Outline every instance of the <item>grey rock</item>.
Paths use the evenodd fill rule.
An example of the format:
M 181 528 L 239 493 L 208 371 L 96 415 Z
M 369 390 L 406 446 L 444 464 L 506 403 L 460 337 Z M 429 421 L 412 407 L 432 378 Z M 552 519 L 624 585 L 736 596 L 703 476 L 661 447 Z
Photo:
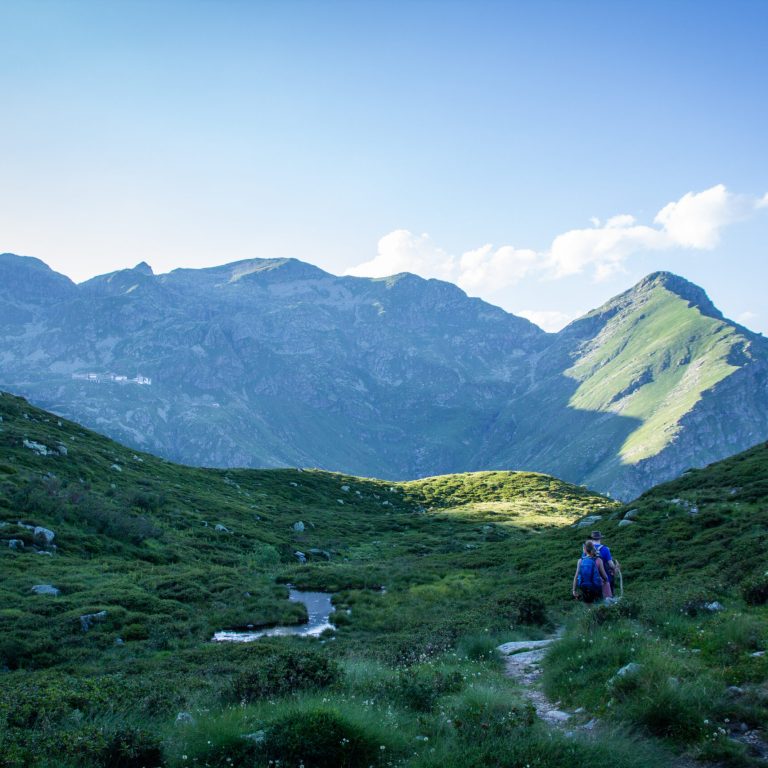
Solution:
M 121 466 L 116 463 L 113 463 L 110 467 L 113 471 L 122 472 L 122 470 Z
M 124 639 L 119 637 L 115 639 L 115 643 L 113 644 L 120 646 L 120 645 L 124 645 L 125 641 L 123 640 Z
M 266 738 L 266 734 L 265 730 L 259 730 L 252 733 L 246 734 L 242 736 L 242 738 L 253 742 L 257 744 L 261 744 L 265 742 Z
M 498 646 L 497 649 L 500 653 L 508 655 L 516 654 L 522 651 L 528 651 L 543 648 L 548 646 L 555 640 L 552 638 L 541 640 L 516 641 L 508 642 Z
M 756 658 L 760 658 L 764 656 L 766 652 L 763 650 L 759 651 L 757 651 L 750 654 L 751 657 Z
M 591 515 L 583 518 L 574 525 L 580 529 L 582 528 L 591 527 L 598 521 L 602 520 L 603 516 L 601 515 Z
M 23 550 L 25 546 L 23 541 L 19 539 L 10 539 L 8 542 L 9 549 L 18 551 Z
M 711 613 L 720 612 L 725 610 L 724 606 L 718 601 L 714 601 L 712 602 L 706 603 L 703 605 L 703 609 Z
M 68 448 L 63 443 L 59 443 L 56 449 L 59 454 L 60 455 L 65 457 L 68 456 Z
M 37 553 L 39 555 L 48 556 L 52 556 L 53 553 L 49 551 L 43 550 L 38 550 Z
M 634 524 L 634 520 L 626 519 L 626 518 L 619 521 L 618 526 L 619 527 L 624 527 L 629 526 Z
M 306 564 L 307 560 L 306 554 L 300 551 L 296 551 L 295 550 L 294 555 L 300 564 Z
M 214 530 L 217 532 L 221 532 L 228 533 L 232 532 L 227 527 L 220 523 L 215 525 Z
M 641 664 L 635 662 L 631 662 L 618 670 L 613 677 L 609 679 L 608 684 L 611 685 L 615 683 L 620 679 L 625 677 L 634 675 L 640 672 L 643 667 Z
M 629 510 L 624 514 L 623 518 L 624 520 L 635 521 L 639 515 L 640 509 L 634 508 Z
M 336 500 L 339 505 L 344 505 L 344 501 L 342 499 L 338 499 Z
M 304 532 L 305 528 L 305 524 L 301 521 L 298 521 L 294 523 L 292 527 L 294 531 L 299 533 Z
M 52 585 L 48 584 L 42 584 L 40 585 L 35 585 L 31 587 L 31 591 L 39 595 L 48 595 L 57 596 L 60 594 L 60 590 Z
M 555 710 L 544 711 L 541 715 L 542 719 L 550 722 L 559 723 L 564 723 L 570 719 L 571 715 L 561 710 Z
M 598 720 L 596 718 L 592 718 L 586 723 L 582 726 L 583 729 L 589 731 L 593 730 L 596 726 L 598 724 Z
M 342 485 L 341 488 L 342 492 L 349 492 L 350 490 L 350 486 L 348 485 Z
M 728 693 L 733 696 L 738 696 L 743 695 L 744 689 L 738 686 L 732 685 L 727 688 Z
M 47 456 L 51 452 L 48 447 L 41 443 L 24 438 L 22 442 L 23 446 L 31 450 L 37 454 L 41 456 Z
M 194 725 L 196 721 L 195 720 L 191 713 L 184 711 L 179 711 L 175 719 L 175 725 Z
M 107 610 L 103 610 L 96 613 L 80 615 L 79 619 L 81 628 L 83 632 L 88 632 L 95 623 L 103 622 L 107 616 Z
M 323 550 L 318 548 L 312 548 L 308 550 L 308 551 L 311 556 L 316 557 L 321 557 L 329 561 L 331 560 L 331 554 L 327 550 Z
M 42 526 L 36 526 L 34 529 L 33 536 L 35 543 L 47 547 L 51 545 L 55 538 L 55 532 Z

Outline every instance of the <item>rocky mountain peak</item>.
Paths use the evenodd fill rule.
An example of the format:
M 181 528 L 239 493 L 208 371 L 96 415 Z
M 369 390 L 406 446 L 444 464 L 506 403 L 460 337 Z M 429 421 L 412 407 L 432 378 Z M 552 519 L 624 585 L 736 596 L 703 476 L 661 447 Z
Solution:
M 642 294 L 659 287 L 664 288 L 689 302 L 689 306 L 696 307 L 705 315 L 718 319 L 723 319 L 723 315 L 712 302 L 703 288 L 676 274 L 666 271 L 658 271 L 648 275 L 636 284 L 628 293 L 633 294 Z

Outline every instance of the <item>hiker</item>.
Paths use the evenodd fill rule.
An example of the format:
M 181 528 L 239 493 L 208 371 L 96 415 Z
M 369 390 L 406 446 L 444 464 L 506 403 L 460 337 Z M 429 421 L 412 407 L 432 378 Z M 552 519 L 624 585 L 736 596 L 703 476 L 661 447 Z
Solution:
M 615 580 L 615 576 L 619 569 L 619 563 L 613 559 L 610 549 L 602 543 L 602 536 L 600 531 L 595 530 L 591 532 L 590 540 L 593 542 L 596 553 L 603 563 L 604 569 L 608 578 L 603 590 L 603 597 L 611 597 L 615 596 L 614 584 Z
M 581 598 L 585 603 L 592 603 L 603 597 L 603 586 L 608 580 L 602 559 L 598 557 L 593 540 L 587 540 L 583 546 L 583 555 L 578 561 L 572 587 L 572 593 L 575 599 Z

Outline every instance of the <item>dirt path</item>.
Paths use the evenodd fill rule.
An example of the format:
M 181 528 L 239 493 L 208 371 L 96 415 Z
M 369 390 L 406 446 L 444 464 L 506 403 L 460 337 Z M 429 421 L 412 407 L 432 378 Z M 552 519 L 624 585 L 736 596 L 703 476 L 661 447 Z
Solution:
M 544 640 L 510 642 L 497 647 L 504 658 L 506 674 L 518 682 L 521 687 L 523 696 L 532 703 L 538 716 L 550 725 L 562 725 L 570 721 L 574 713 L 569 713 L 559 708 L 559 702 L 551 702 L 541 689 L 539 682 L 541 674 L 541 662 L 548 646 L 557 640 L 557 635 Z M 596 720 L 592 720 L 578 727 L 589 731 L 595 726 Z

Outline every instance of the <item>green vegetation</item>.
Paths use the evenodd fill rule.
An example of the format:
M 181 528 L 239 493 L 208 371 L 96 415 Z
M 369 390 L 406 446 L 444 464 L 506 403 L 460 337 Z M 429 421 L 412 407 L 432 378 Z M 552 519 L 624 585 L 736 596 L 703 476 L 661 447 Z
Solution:
M 692 410 L 705 392 L 739 368 L 730 361 L 735 346 L 748 343 L 733 325 L 704 314 L 668 288 L 660 287 L 647 293 L 646 300 L 634 303 L 596 339 L 593 345 L 566 374 L 581 383 L 571 399 L 571 406 L 590 411 L 606 411 L 637 419 L 639 426 L 627 437 L 619 452 L 622 463 L 633 464 L 660 453 L 681 429 L 680 419 Z
M 594 744 L 588 733 L 571 737 L 543 726 L 514 683 L 504 677 L 494 648 L 502 641 L 545 636 L 565 621 L 567 632 L 547 658 L 546 683 L 553 696 L 597 714 L 606 724 L 598 736 L 618 767 L 664 765 L 670 750 L 713 756 L 737 766 L 749 758 L 729 736 L 728 723 L 760 724 L 768 714 L 765 657 L 750 655 L 766 647 L 765 500 L 768 495 L 766 446 L 655 489 L 632 504 L 632 525 L 617 526 L 628 508 L 548 476 L 521 472 L 484 472 L 395 484 L 310 470 L 207 470 L 179 466 L 130 450 L 6 394 L 0 397 L 0 766 L 302 766 L 593 766 Z M 630 596 L 616 606 L 587 610 L 570 602 L 570 580 L 583 530 L 572 526 L 582 515 L 602 515 L 601 526 L 623 564 Z M 318 638 L 263 638 L 247 645 L 209 642 L 216 630 L 303 622 L 304 606 L 287 601 L 287 584 L 334 592 L 336 630 Z M 640 663 L 639 673 L 608 683 L 622 665 Z M 720 599 L 726 610 L 710 614 L 703 605 Z M 35 585 L 52 585 L 60 594 L 34 594 Z M 733 568 L 733 550 L 749 552 L 742 565 Z M 36 525 L 56 532 L 49 544 Z

